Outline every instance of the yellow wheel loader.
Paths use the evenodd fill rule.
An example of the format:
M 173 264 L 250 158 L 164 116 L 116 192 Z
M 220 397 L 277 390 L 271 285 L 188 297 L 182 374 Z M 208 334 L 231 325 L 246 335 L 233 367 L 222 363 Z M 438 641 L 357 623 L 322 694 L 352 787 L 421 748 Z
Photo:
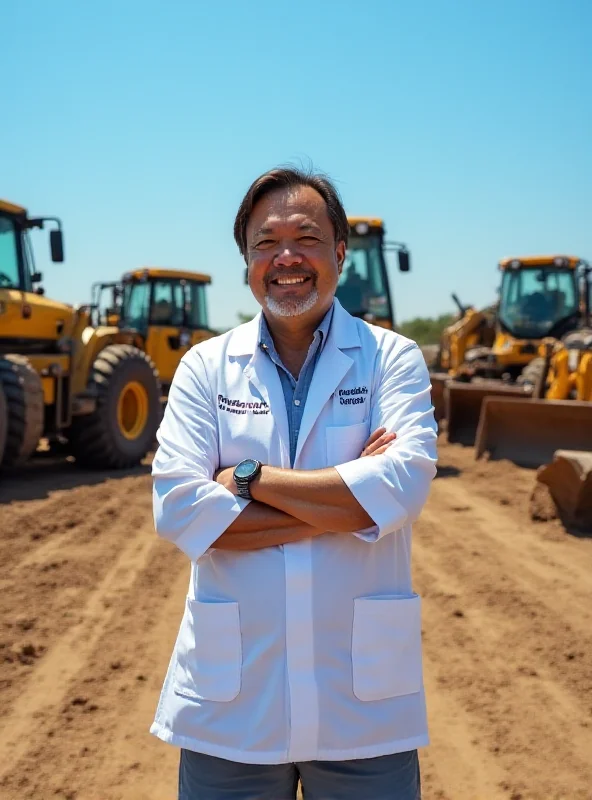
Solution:
M 34 270 L 28 232 L 33 228 L 43 228 L 49 221 L 58 227 L 50 231 L 51 256 L 54 262 L 64 261 L 61 222 L 56 218 L 36 218 L 29 216 L 25 208 L 0 200 L 0 387 L 6 400 L 6 439 L 1 466 L 5 469 L 22 464 L 32 455 L 42 437 L 65 444 L 81 464 L 102 468 L 127 468 L 139 464 L 153 446 L 156 431 L 162 415 L 163 383 L 170 382 L 175 364 L 187 348 L 181 341 L 185 329 L 155 324 L 155 329 L 142 327 L 144 321 L 152 319 L 152 301 L 159 302 L 145 287 L 136 297 L 135 284 L 150 287 L 143 270 L 141 276 L 131 273 L 122 286 L 128 294 L 125 325 L 119 317 L 116 325 L 92 325 L 92 309 L 88 304 L 77 308 L 46 298 L 38 285 L 43 277 Z M 205 298 L 196 297 L 201 310 L 194 312 L 190 306 L 191 295 L 184 278 L 168 273 L 166 295 L 170 292 L 181 305 L 185 320 L 205 309 Z M 163 370 L 162 379 L 157 367 L 159 359 Z
M 590 277 L 592 267 L 582 262 L 580 274 L 582 285 L 581 326 L 560 339 L 545 339 L 541 345 L 539 357 L 529 365 L 529 374 L 524 373 L 532 388 L 532 398 L 518 404 L 510 399 L 486 398 L 481 411 L 476 440 L 476 453 L 477 459 L 485 454 L 494 459 L 505 458 L 524 466 L 538 467 L 552 462 L 555 452 L 560 450 L 592 452 L 592 320 L 590 316 Z
M 111 323 L 133 344 L 145 352 L 156 366 L 164 393 L 167 396 L 173 376 L 182 357 L 191 347 L 203 340 L 215 335 L 208 322 L 207 287 L 211 282 L 211 276 L 201 273 L 156 267 L 148 267 L 125 273 L 119 282 L 93 284 L 93 298 L 90 308 L 91 318 L 97 325 Z
M 470 445 L 474 444 L 483 402 L 489 396 L 520 402 L 532 397 L 534 389 L 533 373 L 539 368 L 530 365 L 537 357 L 541 344 L 545 338 L 560 339 L 580 326 L 582 318 L 580 283 L 582 260 L 578 257 L 558 255 L 544 255 L 502 259 L 499 263 L 502 279 L 496 317 L 496 335 L 491 349 L 481 351 L 476 358 L 467 361 L 462 370 L 462 380 L 453 378 L 447 382 L 444 390 L 446 424 L 449 441 Z

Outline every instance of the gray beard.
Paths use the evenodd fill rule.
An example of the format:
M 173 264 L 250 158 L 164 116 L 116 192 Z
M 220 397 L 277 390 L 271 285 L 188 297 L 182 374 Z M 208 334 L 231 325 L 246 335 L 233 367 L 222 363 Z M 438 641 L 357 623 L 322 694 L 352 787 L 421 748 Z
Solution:
M 315 286 L 306 298 L 287 298 L 279 302 L 266 293 L 265 304 L 268 310 L 273 316 L 282 317 L 292 317 L 301 315 L 311 310 L 317 302 L 319 295 Z

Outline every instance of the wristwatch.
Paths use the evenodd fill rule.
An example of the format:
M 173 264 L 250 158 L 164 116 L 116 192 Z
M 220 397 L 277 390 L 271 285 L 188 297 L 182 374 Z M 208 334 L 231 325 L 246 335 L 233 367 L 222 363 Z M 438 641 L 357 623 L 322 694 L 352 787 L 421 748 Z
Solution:
M 238 495 L 244 499 L 253 500 L 249 488 L 250 483 L 260 474 L 262 466 L 261 462 L 254 459 L 244 459 L 235 468 L 233 475 L 238 491 Z

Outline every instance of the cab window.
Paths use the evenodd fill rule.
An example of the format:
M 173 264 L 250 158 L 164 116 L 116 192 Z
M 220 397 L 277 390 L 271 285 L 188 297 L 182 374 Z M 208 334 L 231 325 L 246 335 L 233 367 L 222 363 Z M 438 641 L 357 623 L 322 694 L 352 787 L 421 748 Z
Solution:
M 17 242 L 17 234 L 13 222 L 8 218 L 4 217 L 0 217 L 0 288 L 20 288 L 19 264 Z

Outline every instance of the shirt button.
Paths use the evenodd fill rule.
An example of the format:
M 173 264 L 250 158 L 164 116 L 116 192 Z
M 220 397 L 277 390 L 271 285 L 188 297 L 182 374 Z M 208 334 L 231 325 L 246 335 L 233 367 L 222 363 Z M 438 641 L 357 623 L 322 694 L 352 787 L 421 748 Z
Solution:
M 296 399 L 295 398 L 294 403 L 296 406 L 300 406 L 300 400 Z

